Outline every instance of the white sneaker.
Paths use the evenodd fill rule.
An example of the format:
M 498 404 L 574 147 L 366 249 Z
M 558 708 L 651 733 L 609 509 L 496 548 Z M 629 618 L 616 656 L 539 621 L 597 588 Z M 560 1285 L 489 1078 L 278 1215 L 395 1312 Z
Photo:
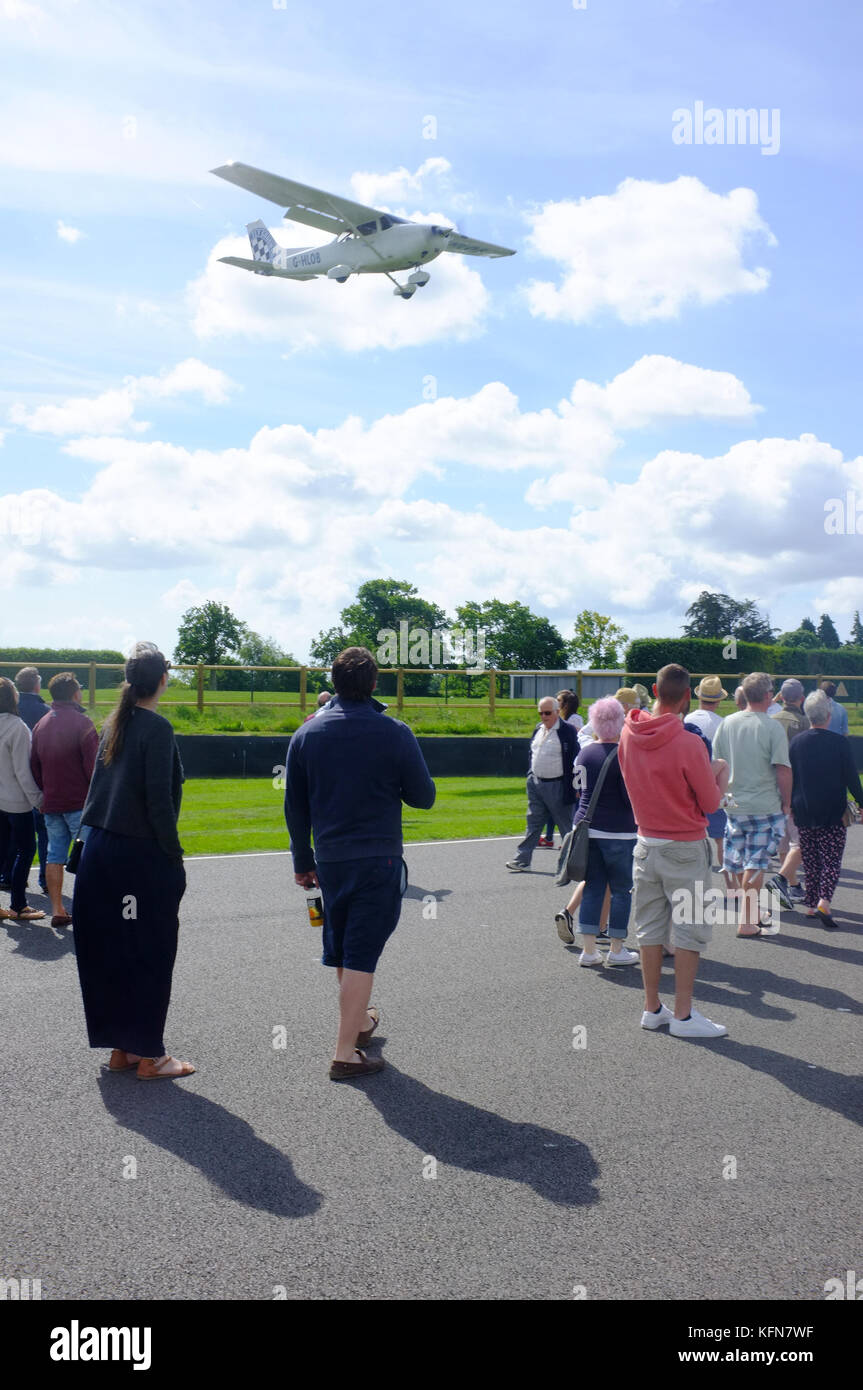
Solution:
M 727 1034 L 727 1028 L 723 1025 L 715 1023 L 701 1014 L 696 1010 L 692 1008 L 690 1018 L 686 1020 L 678 1020 L 673 1016 L 669 1026 L 671 1035 L 679 1037 L 696 1038 L 717 1038 Z
M 641 1024 L 642 1027 L 650 1030 L 656 1030 L 672 1021 L 674 1013 L 663 1004 L 661 1005 L 659 1014 L 645 1010 L 642 1015 Z
M 579 957 L 579 966 L 602 966 L 604 958 L 601 952 L 597 951 L 589 954 L 583 950 Z
M 609 950 L 606 959 L 606 963 L 611 966 L 620 966 L 633 964 L 639 962 L 640 958 L 639 954 L 622 946 L 618 951 Z

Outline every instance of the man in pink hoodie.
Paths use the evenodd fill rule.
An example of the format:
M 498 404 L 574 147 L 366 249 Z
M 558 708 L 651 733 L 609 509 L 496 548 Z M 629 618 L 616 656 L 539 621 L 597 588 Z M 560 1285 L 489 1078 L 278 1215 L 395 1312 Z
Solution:
M 636 709 L 628 713 L 619 744 L 619 762 L 638 827 L 633 866 L 635 928 L 640 947 L 645 996 L 642 1027 L 654 1030 L 666 1024 L 675 1037 L 717 1038 L 727 1033 L 726 1027 L 711 1021 L 692 1008 L 692 992 L 700 954 L 711 938 L 712 927 L 704 922 L 704 897 L 711 875 L 711 856 L 707 834 L 707 815 L 717 810 L 721 800 L 720 783 L 727 778 L 727 765 L 717 760 L 712 767 L 703 740 L 682 726 L 691 700 L 690 675 L 681 665 L 668 664 L 659 671 L 654 689 L 658 701 L 655 715 Z M 672 942 L 675 949 L 675 1008 L 673 1013 L 660 1001 L 659 990 L 663 951 Z

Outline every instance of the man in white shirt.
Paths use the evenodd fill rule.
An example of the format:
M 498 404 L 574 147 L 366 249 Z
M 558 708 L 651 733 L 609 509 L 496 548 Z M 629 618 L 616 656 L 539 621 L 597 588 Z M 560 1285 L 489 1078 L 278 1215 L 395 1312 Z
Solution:
M 527 779 L 528 808 L 526 834 L 518 846 L 515 857 L 505 866 L 513 872 L 523 872 L 529 870 L 532 854 L 540 841 L 546 821 L 554 821 L 563 838 L 571 828 L 576 797 L 573 785 L 573 767 L 577 751 L 576 734 L 573 726 L 560 720 L 558 700 L 551 696 L 541 699 L 538 706 L 540 722 L 532 738 L 530 752 L 530 769 Z

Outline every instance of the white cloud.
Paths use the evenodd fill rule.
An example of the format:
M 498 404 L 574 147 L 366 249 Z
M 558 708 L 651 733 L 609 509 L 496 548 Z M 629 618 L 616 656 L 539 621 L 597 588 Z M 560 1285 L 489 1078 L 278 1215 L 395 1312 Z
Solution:
M 13 405 L 9 411 L 9 421 L 33 432 L 59 436 L 76 435 L 117 435 L 128 429 L 139 433 L 150 427 L 147 423 L 133 420 L 137 401 L 168 398 L 183 394 L 200 394 L 208 404 L 219 404 L 227 400 L 235 385 L 224 372 L 206 365 L 198 359 L 190 358 L 155 377 L 126 378 L 122 387 L 110 390 L 98 396 L 70 398 L 58 405 L 41 405 L 29 410 L 23 405 Z
M 60 92 L 20 88 L 7 90 L 0 100 L 0 165 L 30 172 L 58 172 L 112 175 L 155 182 L 191 184 L 210 181 L 213 148 L 220 145 L 221 137 L 209 127 L 207 134 L 186 122 L 175 126 L 155 110 L 134 104 L 131 109 L 118 101 L 112 106 L 100 107 L 78 98 L 72 102 Z
M 70 225 L 65 224 L 62 220 L 58 220 L 57 227 L 57 234 L 58 238 L 70 244 L 74 244 L 86 235 L 83 231 Z
M 250 257 L 248 237 L 222 237 L 210 254 L 204 273 L 187 288 L 195 333 L 204 339 L 234 335 L 277 342 L 292 352 L 330 345 L 349 351 L 377 348 L 396 349 L 438 340 L 466 339 L 480 333 L 490 300 L 479 272 L 466 265 L 461 257 L 444 254 L 431 265 L 431 282 L 408 302 L 394 297 L 392 284 L 381 274 L 354 275 L 342 286 L 326 279 L 298 282 L 260 277 L 238 268 L 218 263 L 223 255 Z M 287 224 L 293 245 L 310 244 L 309 229 Z M 284 244 L 285 228 L 281 225 L 271 230 L 280 244 Z
M 40 6 L 30 3 L 26 0 L 0 0 L 0 19 L 11 23 L 24 22 L 32 29 L 42 23 L 47 17 L 44 10 Z
M 525 290 L 532 315 L 582 324 L 607 309 L 628 325 L 676 317 L 688 304 L 713 304 L 733 294 L 761 292 L 769 283 L 769 271 L 762 267 L 747 269 L 742 261 L 749 242 L 756 238 L 774 246 L 776 240 L 759 214 L 757 194 L 751 189 L 737 188 L 725 195 L 714 193 L 696 178 L 683 176 L 667 184 L 630 178 L 623 181 L 613 194 L 545 204 L 527 217 L 532 229 L 527 243 L 537 254 L 559 262 L 564 276 L 558 283 L 535 280 Z
M 91 481 L 75 500 L 42 488 L 0 499 L 0 528 L 9 570 L 37 554 L 46 583 L 71 572 L 175 574 L 162 596 L 163 610 L 179 610 L 216 592 L 258 630 L 270 632 L 300 656 L 312 635 L 331 624 L 362 580 L 387 573 L 410 579 L 448 611 L 467 597 L 519 598 L 567 628 L 575 607 L 591 607 L 639 622 L 651 613 L 676 612 L 704 587 L 745 594 L 773 607 L 805 579 L 838 605 L 859 591 L 859 539 L 825 534 L 824 503 L 859 484 L 863 497 L 863 460 L 844 461 L 837 449 L 813 437 L 745 439 L 715 457 L 668 448 L 644 461 L 632 482 L 611 481 L 604 470 L 623 433 L 673 417 L 750 421 L 757 408 L 736 378 L 659 357 L 645 357 L 603 386 L 580 379 L 558 407 L 525 412 L 503 382 L 489 383 L 469 398 L 442 398 L 369 423 L 351 416 L 336 428 L 312 432 L 292 423 L 259 430 L 244 448 L 190 450 L 168 442 L 112 437 L 78 439 L 64 446 L 66 456 L 86 462 Z M 543 504 L 554 487 L 569 488 L 573 505 L 559 505 L 539 523 L 522 519 L 506 525 L 480 508 L 464 508 L 415 494 L 424 475 L 443 476 L 451 466 L 475 470 L 492 509 L 507 471 L 524 470 Z M 181 388 L 180 368 L 143 380 L 150 395 Z
M 448 160 L 440 156 L 427 158 L 413 174 L 403 166 L 389 173 L 357 172 L 352 175 L 350 180 L 353 193 L 357 200 L 371 206 L 392 210 L 392 204 L 405 202 L 424 193 L 424 182 L 430 178 L 440 179 L 450 171 L 452 166 Z

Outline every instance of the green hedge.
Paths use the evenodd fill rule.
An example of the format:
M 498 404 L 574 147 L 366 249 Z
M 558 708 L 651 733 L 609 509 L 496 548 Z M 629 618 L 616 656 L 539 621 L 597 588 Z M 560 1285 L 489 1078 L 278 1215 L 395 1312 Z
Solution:
M 778 675 L 794 674 L 863 676 L 863 648 L 791 648 L 765 644 L 738 642 L 734 658 L 722 656 L 727 643 L 719 639 L 672 638 L 668 639 L 634 639 L 626 651 L 627 672 L 655 672 L 667 663 L 677 662 L 693 673 L 735 674 L 761 670 Z
M 0 666 L 0 674 L 12 679 L 22 666 L 33 665 L 39 669 L 44 688 L 53 676 L 70 668 L 84 687 L 88 685 L 89 676 L 87 671 L 74 663 L 116 663 L 120 669 L 116 671 L 96 670 L 96 684 L 98 688 L 112 688 L 122 683 L 125 658 L 120 652 L 108 650 L 15 648 L 0 648 L 0 662 L 14 663 L 14 669 L 9 666 Z

